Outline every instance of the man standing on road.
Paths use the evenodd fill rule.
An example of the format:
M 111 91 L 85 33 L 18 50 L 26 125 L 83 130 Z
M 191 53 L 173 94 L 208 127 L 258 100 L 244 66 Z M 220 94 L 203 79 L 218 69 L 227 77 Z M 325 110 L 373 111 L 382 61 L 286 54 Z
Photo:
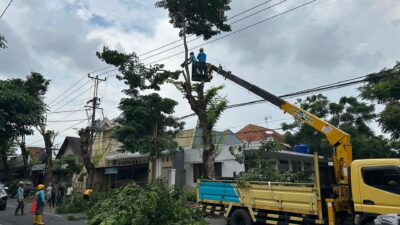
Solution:
M 51 204 L 52 194 L 53 188 L 51 182 L 48 187 L 46 189 L 46 197 L 48 204 L 49 208 L 51 208 Z
M 24 190 L 23 188 L 24 184 L 21 180 L 19 183 L 19 186 L 17 190 L 16 197 L 18 205 L 15 211 L 15 215 L 18 215 L 18 211 L 21 210 L 21 215 L 24 215 Z
M 36 225 L 44 225 L 43 220 L 43 212 L 45 204 L 45 195 L 44 190 L 45 186 L 43 184 L 39 184 L 37 188 L 38 190 L 38 192 L 36 194 L 36 202 L 37 202 L 35 214 L 33 218 L 33 224 Z

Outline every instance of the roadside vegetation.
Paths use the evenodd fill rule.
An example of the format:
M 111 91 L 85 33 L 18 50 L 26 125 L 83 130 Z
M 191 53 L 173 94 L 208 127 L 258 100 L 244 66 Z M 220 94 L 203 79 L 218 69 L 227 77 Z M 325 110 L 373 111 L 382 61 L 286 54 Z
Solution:
M 76 194 L 69 199 L 67 198 L 59 208 L 57 208 L 57 213 L 65 214 L 86 213 L 87 217 L 87 223 L 90 225 L 157 225 L 161 224 L 172 225 L 201 225 L 206 224 L 202 216 L 201 212 L 191 207 L 187 207 L 187 200 L 196 201 L 196 193 L 194 189 L 180 190 L 171 188 L 159 180 L 145 187 L 141 187 L 135 184 L 131 184 L 121 189 L 114 189 L 108 192 L 99 193 L 95 193 L 89 201 L 83 199 L 82 195 Z

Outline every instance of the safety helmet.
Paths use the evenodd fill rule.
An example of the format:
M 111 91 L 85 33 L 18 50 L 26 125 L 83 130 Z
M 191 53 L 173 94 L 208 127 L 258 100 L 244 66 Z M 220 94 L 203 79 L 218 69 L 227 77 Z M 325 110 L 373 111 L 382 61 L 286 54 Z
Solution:
M 203 51 L 204 51 L 204 48 L 201 48 L 198 50 Z
M 45 186 L 43 184 L 39 184 L 37 188 L 39 189 L 37 190 L 43 190 Z

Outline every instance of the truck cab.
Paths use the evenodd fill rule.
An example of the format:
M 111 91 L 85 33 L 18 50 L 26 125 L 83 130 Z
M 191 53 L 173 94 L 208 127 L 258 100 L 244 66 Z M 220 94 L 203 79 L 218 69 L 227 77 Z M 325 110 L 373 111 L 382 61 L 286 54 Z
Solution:
M 396 214 L 400 213 L 400 159 L 368 159 L 364 160 L 356 160 L 351 163 L 351 187 L 355 213 L 360 215 L 362 220 L 364 221 L 381 214 Z

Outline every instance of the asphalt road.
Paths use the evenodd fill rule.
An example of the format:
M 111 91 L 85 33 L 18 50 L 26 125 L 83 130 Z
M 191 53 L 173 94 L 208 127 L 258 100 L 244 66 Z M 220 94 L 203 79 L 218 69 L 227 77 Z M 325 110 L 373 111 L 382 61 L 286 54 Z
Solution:
M 31 206 L 30 202 L 25 204 L 25 215 L 21 216 L 14 216 L 14 212 L 17 205 L 15 199 L 9 199 L 6 211 L 0 211 L 0 225 L 28 225 L 32 224 L 33 215 L 34 214 L 30 213 Z M 53 209 L 45 208 L 44 217 L 44 223 L 47 225 L 85 225 L 85 220 L 75 221 L 70 221 L 67 219 L 68 215 L 64 215 L 56 214 Z M 206 218 L 210 225 L 225 225 L 227 224 L 224 218 L 221 217 L 217 218 Z M 74 217 L 79 217 L 78 215 Z
M 25 215 L 21 216 L 14 216 L 14 212 L 17 205 L 15 199 L 9 199 L 6 211 L 0 211 L 0 225 L 28 225 L 32 224 L 33 214 L 29 212 L 31 208 L 31 204 L 25 204 Z M 54 210 L 46 208 L 44 214 L 44 223 L 47 225 L 85 225 L 85 221 L 69 221 L 66 215 L 61 215 L 54 213 Z

